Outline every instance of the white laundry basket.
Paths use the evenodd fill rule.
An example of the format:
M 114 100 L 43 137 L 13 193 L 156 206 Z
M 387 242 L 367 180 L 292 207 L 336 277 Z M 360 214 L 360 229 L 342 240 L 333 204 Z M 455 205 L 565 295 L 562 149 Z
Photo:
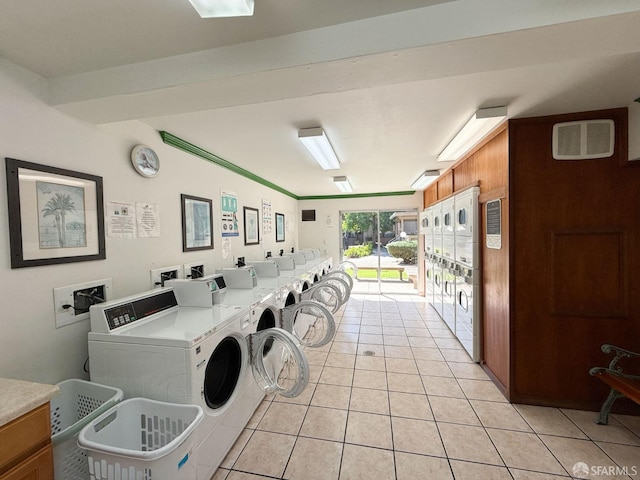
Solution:
M 90 475 L 88 480 L 196 480 L 195 438 L 192 434 L 204 416 L 201 406 L 168 403 L 141 398 L 133 398 L 119 403 L 92 421 L 81 430 L 77 443 L 87 451 L 87 458 Z
M 117 388 L 78 379 L 69 379 L 57 384 L 60 391 L 58 395 L 51 399 L 50 405 L 52 438 L 54 461 L 54 479 L 59 480 L 87 480 L 89 473 L 86 457 L 86 452 L 78 446 L 77 442 L 79 431 L 92 420 L 123 399 L 123 391 Z

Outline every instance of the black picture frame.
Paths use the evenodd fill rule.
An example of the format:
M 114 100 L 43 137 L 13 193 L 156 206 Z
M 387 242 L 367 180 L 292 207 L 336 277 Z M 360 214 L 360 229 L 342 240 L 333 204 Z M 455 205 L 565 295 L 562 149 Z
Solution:
M 285 215 L 280 213 L 275 213 L 275 227 L 276 225 L 275 232 L 276 232 L 275 237 L 276 242 L 285 242 Z
M 181 194 L 182 234 L 183 252 L 207 250 L 214 248 L 213 237 L 213 203 L 211 199 L 184 194 Z
M 255 245 L 259 244 L 259 209 L 245 206 L 243 209 L 244 242 L 244 245 Z
M 106 259 L 102 177 L 11 158 L 5 158 L 9 225 L 11 269 L 29 267 Z

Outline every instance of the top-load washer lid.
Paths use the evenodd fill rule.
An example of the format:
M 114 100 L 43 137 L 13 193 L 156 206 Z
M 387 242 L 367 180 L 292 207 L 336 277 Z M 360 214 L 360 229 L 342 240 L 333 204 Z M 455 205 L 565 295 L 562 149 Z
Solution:
M 89 332 L 89 340 L 94 340 L 153 345 L 159 345 L 188 348 L 195 346 L 231 322 L 239 321 L 242 316 L 249 317 L 249 308 L 245 306 L 218 305 L 210 308 L 190 307 L 181 307 L 147 320 L 126 325 L 107 333 Z

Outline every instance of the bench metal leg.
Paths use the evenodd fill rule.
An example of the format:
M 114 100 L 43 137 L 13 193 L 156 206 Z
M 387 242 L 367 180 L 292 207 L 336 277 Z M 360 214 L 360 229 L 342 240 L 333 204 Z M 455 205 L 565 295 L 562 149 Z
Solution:
M 612 388 L 607 398 L 601 407 L 599 419 L 595 422 L 598 424 L 603 425 L 608 425 L 608 417 L 613 404 L 615 400 L 623 396 L 623 395 L 618 392 Z

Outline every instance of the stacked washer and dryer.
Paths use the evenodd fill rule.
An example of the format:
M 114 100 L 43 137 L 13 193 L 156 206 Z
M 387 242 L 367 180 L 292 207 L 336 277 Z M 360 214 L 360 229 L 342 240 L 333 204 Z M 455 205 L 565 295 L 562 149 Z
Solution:
M 434 250 L 433 219 L 433 207 L 429 207 L 420 213 L 420 232 L 423 236 L 424 240 L 424 273 L 425 297 L 430 304 L 434 304 L 434 263 L 435 259 Z
M 474 361 L 479 362 L 481 358 L 481 337 L 479 227 L 479 187 L 472 187 L 442 201 L 428 207 L 421 216 L 421 232 L 424 236 L 425 244 L 425 296 Z

